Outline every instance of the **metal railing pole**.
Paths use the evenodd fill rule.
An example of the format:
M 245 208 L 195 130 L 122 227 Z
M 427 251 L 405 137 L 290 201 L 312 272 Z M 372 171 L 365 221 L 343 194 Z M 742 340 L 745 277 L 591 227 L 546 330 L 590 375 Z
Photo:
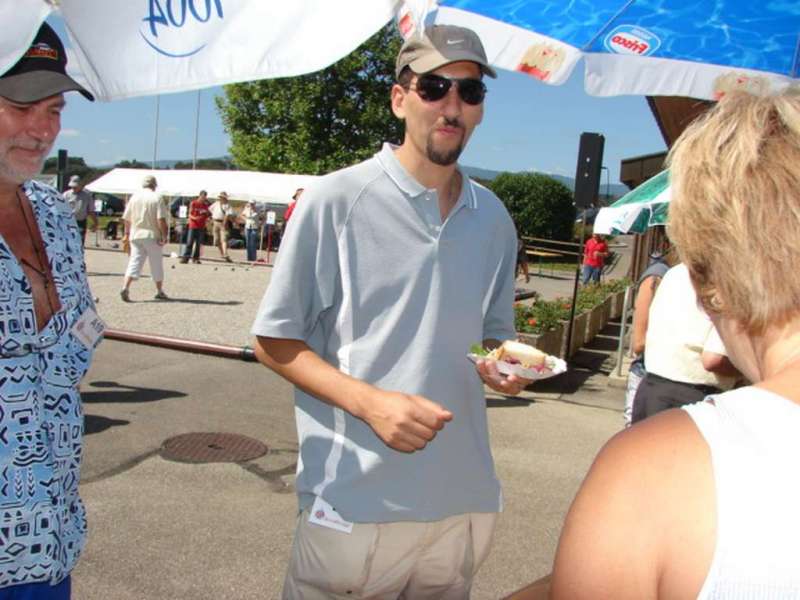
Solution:
M 632 292 L 633 286 L 628 286 L 625 290 L 620 328 L 620 334 L 618 346 L 616 372 L 618 377 L 621 377 L 623 360 L 625 334 L 626 334 L 629 306 L 632 296 Z

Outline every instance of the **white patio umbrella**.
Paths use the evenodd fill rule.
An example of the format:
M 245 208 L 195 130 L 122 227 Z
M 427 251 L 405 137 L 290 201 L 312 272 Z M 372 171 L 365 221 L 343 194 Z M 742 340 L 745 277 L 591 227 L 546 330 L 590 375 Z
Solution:
M 669 184 L 669 172 L 665 170 L 646 181 L 622 197 L 609 207 L 601 208 L 595 219 L 593 229 L 594 233 L 613 234 L 644 233 L 648 227 L 666 224 L 668 205 L 671 199 L 671 188 Z
M 524 72 L 546 83 L 562 84 L 581 59 L 586 63 L 586 90 L 593 95 L 673 95 L 717 99 L 735 88 L 763 92 L 797 83 L 800 70 L 800 14 L 795 1 L 757 3 L 750 0 L 723 0 L 689 3 L 684 0 L 585 0 L 577 3 L 560 0 L 404 0 L 307 0 L 280 2 L 256 0 L 8 0 L 0 5 L 4 33 L 0 40 L 0 73 L 8 69 L 27 48 L 42 20 L 57 9 L 64 19 L 72 47 L 71 66 L 77 79 L 103 100 L 182 91 L 247 80 L 298 75 L 323 68 L 351 52 L 397 14 L 404 35 L 424 21 L 461 24 L 479 32 L 491 63 L 497 67 Z
M 759 93 L 777 90 L 798 82 L 800 74 L 800 12 L 797 1 L 757 2 L 750 0 L 722 0 L 691 2 L 684 0 L 583 0 L 577 3 L 558 0 L 406 0 L 404 30 L 410 34 L 411 27 L 423 21 L 458 24 L 475 30 L 483 40 L 490 62 L 496 67 L 523 72 L 548 84 L 563 84 L 581 59 L 585 65 L 585 88 L 590 95 L 605 96 L 622 94 L 680 96 L 716 100 L 736 88 Z
M 56 10 L 63 19 L 69 36 L 69 72 L 101 101 L 190 90 L 248 80 L 294 76 L 319 70 L 347 55 L 393 18 L 398 0 L 293 0 L 282 2 L 254 0 L 5 0 L 0 5 L 0 18 L 4 31 L 0 39 L 0 74 L 11 67 L 29 46 L 42 21 Z

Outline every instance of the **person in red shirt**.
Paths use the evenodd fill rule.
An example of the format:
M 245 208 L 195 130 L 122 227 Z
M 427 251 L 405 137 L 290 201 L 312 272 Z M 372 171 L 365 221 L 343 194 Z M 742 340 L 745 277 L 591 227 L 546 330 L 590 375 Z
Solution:
M 594 233 L 591 238 L 587 240 L 584 249 L 582 282 L 585 286 L 590 280 L 595 283 L 599 283 L 605 259 L 609 253 L 607 243 L 601 234 Z
M 286 209 L 284 213 L 284 227 L 288 222 L 299 198 L 302 194 L 305 188 L 298 188 L 292 197 L 292 201 L 288 204 Z
M 193 263 L 200 264 L 200 248 L 204 241 L 206 230 L 206 224 L 207 220 L 210 216 L 209 205 L 206 190 L 202 190 L 197 198 L 190 203 L 189 211 L 188 234 L 183 254 L 180 259 L 180 263 L 187 264 L 191 255 Z

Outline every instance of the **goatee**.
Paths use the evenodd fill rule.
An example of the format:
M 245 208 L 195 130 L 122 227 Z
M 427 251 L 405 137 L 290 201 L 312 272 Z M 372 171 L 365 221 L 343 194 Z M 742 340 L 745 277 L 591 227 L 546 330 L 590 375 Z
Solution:
M 456 147 L 446 150 L 437 149 L 434 145 L 432 132 L 428 137 L 426 147 L 426 153 L 429 160 L 435 164 L 442 166 L 449 166 L 457 162 L 460 155 L 464 148 L 463 142 L 464 138 L 463 125 L 458 119 L 451 119 L 445 118 L 444 125 L 450 127 L 456 127 L 462 130 L 462 135 L 461 139 Z
M 426 150 L 427 156 L 432 163 L 442 166 L 448 166 L 456 163 L 463 149 L 461 145 L 447 151 L 439 151 L 433 147 L 433 143 L 429 140 Z

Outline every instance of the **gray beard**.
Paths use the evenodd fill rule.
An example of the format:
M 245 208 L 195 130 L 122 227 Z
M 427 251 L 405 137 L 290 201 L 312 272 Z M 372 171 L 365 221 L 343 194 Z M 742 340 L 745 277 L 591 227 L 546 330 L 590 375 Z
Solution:
M 41 172 L 46 156 L 53 145 L 47 146 L 40 144 L 36 145 L 42 149 L 46 148 L 48 152 L 43 152 L 37 167 L 31 172 L 25 170 L 12 167 L 9 160 L 7 159 L 7 155 L 14 143 L 14 140 L 6 140 L 0 148 L 0 178 L 18 185 L 23 183 Z
M 0 161 L 0 180 L 5 180 L 14 184 L 17 185 L 21 184 L 30 179 L 41 171 L 41 165 L 35 173 L 29 173 L 14 169 Z

